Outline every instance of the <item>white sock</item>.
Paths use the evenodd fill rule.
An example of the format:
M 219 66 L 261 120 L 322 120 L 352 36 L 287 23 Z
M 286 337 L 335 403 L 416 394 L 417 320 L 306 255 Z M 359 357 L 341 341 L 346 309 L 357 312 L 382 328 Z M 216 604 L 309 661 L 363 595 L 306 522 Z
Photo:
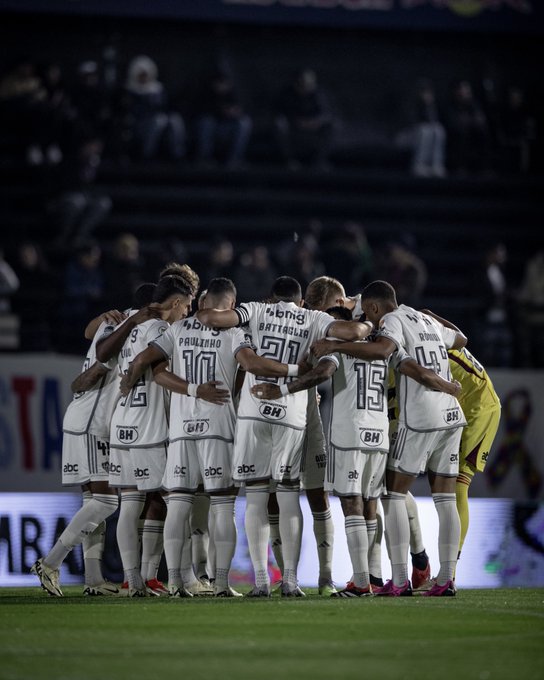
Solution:
M 375 542 L 377 530 L 377 520 L 365 520 L 366 522 L 367 539 L 368 547 L 368 560 L 370 566 L 370 558 Z M 369 565 L 369 573 L 373 573 L 371 571 Z
M 279 527 L 279 514 L 268 514 L 268 517 L 270 529 L 270 541 L 273 554 L 277 565 L 283 576 L 284 567 L 281 538 Z
M 408 578 L 408 572 L 407 565 L 409 542 L 409 525 L 408 516 L 406 508 L 405 494 L 394 492 L 389 492 L 387 496 L 382 497 L 382 503 L 384 508 L 386 531 L 386 540 L 392 567 L 392 574 L 393 584 L 397 586 L 402 586 Z
M 216 559 L 216 552 L 214 539 L 215 531 L 215 517 L 213 513 L 210 513 L 208 519 L 208 556 L 206 568 L 206 572 L 210 580 L 215 579 Z
M 84 563 L 84 575 L 85 585 L 96 585 L 103 582 L 104 578 L 102 572 L 102 557 L 104 548 L 106 527 L 105 522 L 101 522 L 93 532 L 85 536 L 82 542 L 82 547 Z M 83 491 L 83 505 L 92 500 L 92 493 L 89 491 Z
M 384 533 L 384 527 L 383 508 L 379 500 L 377 505 L 376 526 L 376 531 L 374 540 L 371 544 L 369 524 L 367 521 L 367 533 L 369 533 L 369 571 L 376 579 L 382 579 L 382 544 Z
M 438 585 L 444 585 L 454 577 L 461 530 L 460 521 L 456 505 L 456 493 L 436 493 L 438 494 L 431 494 L 438 514 L 439 524 L 439 551 L 440 569 L 437 579 Z
M 173 492 L 166 497 L 167 513 L 164 528 L 164 550 L 168 571 L 168 582 L 169 586 L 182 586 L 182 581 L 180 572 L 182 559 L 182 551 L 184 544 L 188 539 L 187 527 L 193 501 L 193 495 Z
M 180 572 L 182 581 L 184 586 L 189 586 L 198 581 L 192 562 L 192 547 L 191 543 L 192 541 L 190 534 L 190 524 L 189 519 L 186 519 L 185 532 L 186 539 L 182 547 Z
M 141 570 L 142 579 L 145 581 L 156 579 L 163 551 L 163 538 L 165 521 L 159 520 L 145 519 L 142 534 L 142 547 Z
M 143 588 L 143 583 L 139 574 L 140 562 L 140 550 L 138 530 L 139 519 L 145 503 L 145 493 L 137 491 L 121 491 L 121 502 L 116 535 L 121 558 L 126 577 L 129 582 L 129 587 L 134 588 Z
M 70 551 L 79 544 L 91 533 L 109 516 L 114 513 L 117 508 L 118 502 L 117 496 L 108 494 L 95 494 L 91 499 L 87 501 L 73 517 L 49 553 L 44 559 L 45 563 L 53 569 L 58 569 Z
M 313 529 L 316 541 L 319 566 L 319 579 L 318 584 L 319 586 L 332 582 L 332 566 L 334 539 L 334 525 L 330 508 L 321 512 L 312 512 L 313 520 Z
M 210 497 L 204 494 L 196 494 L 190 518 L 191 530 L 192 561 L 198 578 L 207 575 L 206 571 L 208 555 L 208 539 L 209 535 L 208 526 L 208 521 L 210 505 Z
M 300 506 L 299 493 L 299 487 L 290 486 L 278 484 L 277 489 L 277 499 L 280 510 L 280 534 L 282 542 L 282 548 L 284 563 L 283 582 L 293 587 L 297 585 L 297 572 L 300 555 L 303 525 L 302 512 Z
M 236 526 L 234 516 L 235 496 L 211 496 L 211 510 L 215 520 L 214 541 L 216 548 L 215 591 L 223 590 L 228 587 L 228 576 L 235 551 L 237 535 Z
M 352 562 L 353 574 L 352 578 L 354 585 L 360 588 L 366 588 L 369 584 L 368 555 L 368 540 L 366 522 L 363 516 L 353 515 L 345 516 L 345 529 L 349 554 Z
M 417 504 L 412 494 L 409 491 L 406 495 L 406 504 L 410 529 L 410 553 L 417 554 L 423 552 L 425 549 L 423 542 L 420 521 L 419 523 L 419 518 Z
M 250 556 L 255 575 L 255 583 L 257 587 L 270 587 L 270 580 L 268 572 L 268 545 L 270 534 L 267 509 L 269 494 L 269 483 L 264 484 L 256 484 L 246 487 L 246 497 L 245 528 Z

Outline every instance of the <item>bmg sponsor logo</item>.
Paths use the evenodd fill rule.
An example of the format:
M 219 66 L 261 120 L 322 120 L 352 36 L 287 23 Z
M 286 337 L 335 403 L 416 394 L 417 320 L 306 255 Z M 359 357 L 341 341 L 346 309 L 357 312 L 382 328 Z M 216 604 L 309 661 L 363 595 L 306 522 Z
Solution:
M 132 444 L 137 441 L 139 436 L 137 427 L 131 427 L 117 426 L 117 440 L 125 444 Z
M 209 420 L 189 420 L 184 422 L 183 429 L 186 434 L 193 435 L 202 435 L 206 433 L 209 429 Z
M 259 406 L 259 411 L 261 415 L 270 420 L 276 420 L 276 421 L 284 419 L 286 415 L 286 408 L 284 405 L 264 403 Z
M 363 429 L 360 433 L 360 437 L 361 441 L 365 447 L 374 448 L 379 446 L 383 443 L 384 437 L 383 431 L 374 429 Z

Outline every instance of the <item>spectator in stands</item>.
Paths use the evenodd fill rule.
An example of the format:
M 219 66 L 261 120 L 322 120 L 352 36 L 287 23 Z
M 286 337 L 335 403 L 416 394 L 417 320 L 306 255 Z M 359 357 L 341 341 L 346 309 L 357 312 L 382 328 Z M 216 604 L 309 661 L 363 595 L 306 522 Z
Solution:
M 304 233 L 292 243 L 291 251 L 285 266 L 285 273 L 290 276 L 298 280 L 303 290 L 316 278 L 325 274 L 325 267 L 319 256 L 319 245 L 315 235 L 309 231 Z
M 101 139 L 92 137 L 82 141 L 80 146 L 63 162 L 59 195 L 48 204 L 48 209 L 58 226 L 59 233 L 55 243 L 61 248 L 76 247 L 89 238 L 108 215 L 112 206 L 111 198 L 105 194 L 98 191 L 94 188 L 94 181 L 101 162 L 103 147 Z
M 536 138 L 536 122 L 528 107 L 524 91 L 520 87 L 512 86 L 508 89 L 506 101 L 499 114 L 499 140 L 503 154 L 503 165 L 505 170 L 512 172 L 519 172 L 526 173 L 530 170 L 532 146 Z
M 62 351 L 75 352 L 85 352 L 87 343 L 83 334 L 83 330 L 90 319 L 99 315 L 103 310 L 104 278 L 101 260 L 102 252 L 97 242 L 87 241 L 79 245 L 65 267 L 63 284 L 64 298 L 61 305 L 58 344 Z
M 255 300 L 259 301 L 265 299 L 269 296 L 273 283 L 277 277 L 277 273 L 275 268 L 270 259 L 269 249 L 264 245 L 260 245 L 252 248 L 241 255 L 239 264 L 235 271 L 234 280 L 236 286 L 239 293 L 238 298 L 240 302 Z
M 378 255 L 376 263 L 376 278 L 390 282 L 396 290 L 399 303 L 417 308 L 421 306 L 421 298 L 427 282 L 427 269 L 425 263 L 415 252 L 414 238 L 410 235 L 405 235 L 402 240 L 388 242 Z
M 0 118 L 3 129 L 9 131 L 14 138 L 17 149 L 25 148 L 27 164 L 35 166 L 45 163 L 54 164 L 60 162 L 62 156 L 59 146 L 59 131 L 55 116 L 48 102 L 48 93 L 34 63 L 30 60 L 25 59 L 18 62 L 15 67 L 4 76 L 0 82 Z
M 418 85 L 411 115 L 413 120 L 413 150 L 411 170 L 414 175 L 420 177 L 444 177 L 446 173 L 445 162 L 446 132 L 441 120 L 432 83 L 427 80 L 421 80 Z
M 333 231 L 333 236 L 325 251 L 325 262 L 327 274 L 344 282 L 348 291 L 358 291 L 373 278 L 374 257 L 363 226 L 356 221 L 348 220 L 337 230 Z
M 447 118 L 448 140 L 448 152 L 449 164 L 452 171 L 460 174 L 464 174 L 471 171 L 484 171 L 489 169 L 489 130 L 487 121 L 482 108 L 474 96 L 471 84 L 464 79 L 455 84 L 453 91 Z
M 209 164 L 217 160 L 218 156 L 224 157 L 227 168 L 234 168 L 240 165 L 244 160 L 252 129 L 252 121 L 245 111 L 231 75 L 225 67 L 219 67 L 213 73 L 207 82 L 197 102 L 198 115 L 196 122 L 196 161 L 201 164 Z
M 486 250 L 483 267 L 480 272 L 477 290 L 481 293 L 481 312 L 483 319 L 481 334 L 482 348 L 479 352 L 483 363 L 492 367 L 511 367 L 512 341 L 511 316 L 510 312 L 512 295 L 506 276 L 507 250 L 503 243 L 495 243 Z
M 229 279 L 232 275 L 234 258 L 234 250 L 232 242 L 226 238 L 217 237 L 212 243 L 208 258 L 208 262 L 205 266 L 207 280 L 224 277 Z
M 544 367 L 544 250 L 539 250 L 526 264 L 523 281 L 518 299 L 519 321 L 516 334 L 520 356 L 521 367 Z
M 39 244 L 32 241 L 25 241 L 18 246 L 14 267 L 20 282 L 20 287 L 13 298 L 13 309 L 19 318 L 20 324 L 20 351 L 47 351 L 52 350 L 51 324 L 57 304 L 58 282 Z
M 145 282 L 145 264 L 140 254 L 140 244 L 138 238 L 130 233 L 123 233 L 115 239 L 112 252 L 104 258 L 104 272 L 105 288 L 108 292 L 108 303 L 113 308 L 122 309 L 141 283 Z
M 281 92 L 278 103 L 278 113 L 275 124 L 280 151 L 285 162 L 292 168 L 298 168 L 301 160 L 308 161 L 318 168 L 325 169 L 328 165 L 333 135 L 333 117 L 324 93 L 319 85 L 316 73 L 311 69 L 304 69 L 299 72 L 294 80 Z
M 82 140 L 93 138 L 99 140 L 103 145 L 112 114 L 108 91 L 103 87 L 97 62 L 88 60 L 80 63 L 77 72 L 76 82 L 69 94 L 76 113 L 76 144 L 80 144 Z
M 158 71 L 157 66 L 153 60 L 147 56 L 141 55 L 134 58 L 129 64 L 125 92 L 125 105 L 128 116 L 132 122 L 132 126 L 137 153 L 144 159 L 152 159 L 158 156 L 163 144 L 170 158 L 178 161 L 185 156 L 186 133 L 184 121 L 180 114 L 172 110 L 169 105 L 167 92 L 162 82 L 158 81 Z

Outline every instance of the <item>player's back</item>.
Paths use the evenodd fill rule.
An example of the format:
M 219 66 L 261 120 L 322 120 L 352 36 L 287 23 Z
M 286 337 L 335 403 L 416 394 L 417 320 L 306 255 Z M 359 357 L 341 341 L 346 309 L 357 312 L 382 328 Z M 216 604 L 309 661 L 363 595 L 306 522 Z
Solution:
M 458 399 L 465 414 L 474 411 L 500 408 L 500 400 L 494 388 L 491 380 L 484 368 L 466 347 L 461 349 L 449 349 L 448 354 L 452 376 L 456 380 L 461 384 L 462 390 Z
M 401 306 L 384 316 L 381 323 L 380 334 L 389 338 L 422 366 L 435 372 L 445 379 L 451 379 L 447 349 L 452 346 L 456 333 L 446 328 L 436 320 L 406 305 Z M 410 429 L 418 431 L 429 431 L 456 428 L 466 423 L 456 398 L 444 393 L 430 390 L 414 380 L 397 372 L 397 394 L 399 402 L 399 422 L 403 422 Z
M 314 341 L 325 336 L 328 328 L 334 322 L 333 318 L 322 312 L 302 308 L 291 302 L 280 301 L 275 303 L 260 303 L 256 302 L 244 303 L 237 308 L 241 323 L 249 329 L 257 354 L 287 364 L 297 364 L 308 352 Z M 271 402 L 261 401 L 251 395 L 250 388 L 257 382 L 267 381 L 284 384 L 289 378 L 266 378 L 247 374 L 242 390 L 238 412 L 238 418 L 255 419 L 301 429 L 305 426 L 308 394 L 305 390 Z
M 172 358 L 172 372 L 181 378 L 197 385 L 212 381 L 219 381 L 221 389 L 229 389 L 232 397 L 238 365 L 236 354 L 239 349 L 251 347 L 251 341 L 240 328 L 222 330 L 206 327 L 194 317 L 174 323 L 154 344 Z M 187 439 L 215 438 L 232 441 L 234 436 L 235 414 L 233 399 L 226 405 L 216 405 L 202 399 L 198 399 L 172 392 L 170 410 L 170 440 Z

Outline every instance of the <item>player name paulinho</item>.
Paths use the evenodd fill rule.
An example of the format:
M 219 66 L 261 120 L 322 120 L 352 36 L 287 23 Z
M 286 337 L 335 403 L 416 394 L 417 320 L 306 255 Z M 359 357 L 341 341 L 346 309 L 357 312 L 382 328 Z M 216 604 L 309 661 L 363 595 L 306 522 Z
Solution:
M 194 337 L 188 336 L 190 337 L 180 337 L 178 340 L 178 345 L 187 347 L 189 346 L 193 347 L 212 348 L 221 348 L 221 339 L 217 338 L 204 338 Z

